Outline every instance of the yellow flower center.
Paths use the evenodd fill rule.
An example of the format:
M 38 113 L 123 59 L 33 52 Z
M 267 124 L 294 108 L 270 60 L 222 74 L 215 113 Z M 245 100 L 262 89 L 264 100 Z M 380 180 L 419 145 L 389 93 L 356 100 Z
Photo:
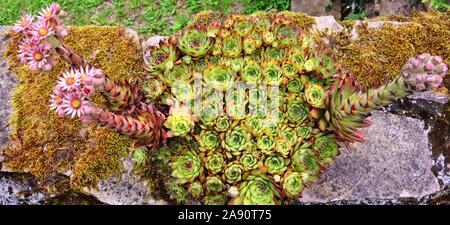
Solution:
M 80 99 L 73 99 L 71 102 L 71 104 L 72 108 L 77 109 L 79 109 L 81 107 L 81 103 Z
M 82 81 L 83 80 L 84 81 L 86 77 L 86 74 L 83 72 L 82 72 L 80 77 Z
M 22 22 L 22 26 L 25 27 L 29 25 L 29 22 L 26 20 Z
M 39 30 L 39 34 L 42 36 L 44 36 L 48 34 L 48 30 L 44 28 L 40 28 Z
M 61 97 L 57 96 L 56 95 L 55 103 L 59 105 L 63 103 L 63 99 Z
M 68 85 L 69 86 L 74 84 L 75 82 L 75 78 L 74 77 L 70 77 L 66 79 L 66 85 Z
M 49 11 L 44 14 L 45 18 L 50 18 L 52 15 L 53 14 Z
M 40 61 L 43 57 L 44 56 L 40 53 L 35 53 L 34 55 L 34 59 L 38 61 Z

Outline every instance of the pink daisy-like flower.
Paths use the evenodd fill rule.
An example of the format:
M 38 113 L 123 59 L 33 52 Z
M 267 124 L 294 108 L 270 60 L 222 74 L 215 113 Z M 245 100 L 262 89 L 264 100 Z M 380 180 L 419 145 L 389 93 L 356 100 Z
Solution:
M 64 104 L 63 95 L 61 94 L 52 94 L 51 97 L 50 102 L 51 104 L 49 105 L 51 110 L 60 111 L 62 109 L 64 109 Z
M 44 39 L 53 34 L 54 30 L 52 27 L 50 27 L 49 23 L 45 21 L 41 21 L 37 23 L 36 23 L 33 25 L 31 33 L 35 39 L 40 40 Z
M 65 110 L 66 115 L 70 115 L 72 119 L 73 117 L 74 119 L 75 115 L 79 117 L 85 113 L 84 109 L 87 104 L 87 101 L 83 100 L 81 96 L 79 95 L 73 94 L 69 96 L 66 96 L 70 98 L 62 100 L 64 101 L 64 104 Z
M 81 81 L 87 81 L 86 83 L 90 84 L 89 83 L 89 82 L 95 75 L 95 68 L 91 67 L 90 69 L 89 66 L 84 67 L 86 68 L 82 67 L 80 68 L 78 72 L 79 72 Z
M 28 54 L 28 58 L 27 58 L 29 65 L 32 70 L 35 70 L 44 68 L 45 65 L 49 63 L 49 59 L 51 56 L 40 48 L 35 46 L 32 46 Z
M 52 18 L 54 18 L 58 15 L 61 10 L 60 5 L 56 3 L 52 3 L 51 5 L 44 9 L 39 13 L 40 19 L 48 20 Z
M 76 73 L 72 68 L 70 71 L 66 71 L 64 72 L 62 77 L 59 78 L 58 85 L 62 87 L 62 90 L 68 90 L 79 89 L 80 82 L 79 73 Z
M 25 15 L 14 25 L 13 30 L 17 33 L 22 33 L 27 34 L 31 31 L 33 24 L 33 20 L 34 18 L 30 15 Z
M 24 38 L 22 42 L 19 46 L 18 55 L 19 58 L 21 63 L 26 63 L 31 55 L 31 51 L 32 47 L 36 45 L 35 42 L 31 41 L 33 40 L 29 38 Z

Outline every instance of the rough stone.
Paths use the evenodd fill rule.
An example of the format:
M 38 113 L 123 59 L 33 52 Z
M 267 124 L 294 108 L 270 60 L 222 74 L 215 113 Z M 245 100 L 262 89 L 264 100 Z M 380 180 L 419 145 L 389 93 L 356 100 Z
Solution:
M 314 25 L 312 29 L 316 29 L 320 31 L 324 31 L 327 30 L 331 32 L 339 32 L 343 31 L 343 27 L 337 22 L 333 16 L 321 16 L 319 17 L 315 17 L 316 24 Z
M 0 205 L 7 205 L 30 204 L 39 204 L 47 197 L 44 193 L 36 189 L 36 185 L 34 179 L 31 175 L 24 174 L 6 173 L 2 172 L 0 175 Z
M 335 19 L 340 20 L 341 18 L 341 0 L 318 0 L 314 1 L 306 0 L 292 0 L 291 3 L 291 11 L 298 12 L 302 12 L 312 16 L 319 16 L 332 15 Z
M 302 203 L 363 204 L 400 204 L 406 199 L 415 199 L 416 203 L 426 203 L 424 199 L 431 199 L 430 195 L 438 193 L 449 185 L 447 181 L 450 174 L 445 166 L 433 170 L 437 165 L 444 165 L 444 155 L 434 156 L 435 148 L 444 145 L 441 140 L 437 142 L 431 137 L 436 125 L 425 119 L 438 116 L 445 110 L 444 104 L 448 104 L 448 96 L 440 96 L 430 93 L 419 93 L 411 96 L 404 100 L 400 100 L 382 110 L 374 111 L 371 117 L 372 125 L 362 130 L 366 138 L 365 143 L 354 143 L 347 149 L 342 148 L 341 153 L 334 162 L 311 187 L 303 192 L 303 196 L 298 200 Z M 421 116 L 414 114 L 416 108 L 427 109 L 429 114 L 420 113 Z M 444 129 L 443 134 L 441 130 L 439 135 L 444 137 L 444 143 L 449 135 Z
M 416 7 L 417 9 L 418 1 L 419 0 L 380 0 L 379 3 L 380 8 L 379 11 L 380 16 L 382 16 L 394 14 L 402 14 L 406 15 L 411 13 Z
M 8 123 L 11 112 L 11 103 L 10 105 L 11 93 L 13 92 L 14 88 L 18 81 L 8 70 L 8 61 L 3 57 L 8 41 L 6 34 L 10 27 L 6 26 L 0 26 L 0 38 L 1 42 L 0 47 L 0 106 L 1 104 L 0 111 L 0 150 L 2 145 L 8 142 L 9 138 L 8 139 L 9 133 L 9 125 Z M 0 162 L 2 161 L 2 157 L 0 155 Z

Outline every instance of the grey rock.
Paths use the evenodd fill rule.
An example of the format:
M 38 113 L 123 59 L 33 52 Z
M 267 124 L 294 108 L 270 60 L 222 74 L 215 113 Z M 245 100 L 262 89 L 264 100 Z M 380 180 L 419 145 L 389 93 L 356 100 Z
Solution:
M 312 16 L 319 16 L 332 15 L 335 19 L 340 20 L 341 18 L 341 0 L 317 0 L 313 1 L 309 0 L 292 0 L 291 3 L 291 11 L 298 12 L 302 12 Z
M 7 26 L 0 26 L 0 72 L 0 125 L 0 148 L 9 141 L 9 125 L 8 123 L 11 112 L 11 103 L 10 105 L 11 97 L 11 93 L 13 92 L 14 88 L 18 81 L 8 70 L 9 65 L 8 60 L 3 57 L 6 48 L 8 43 L 8 38 L 5 36 L 8 31 L 11 28 Z M 0 155 L 0 162 L 2 161 L 2 157 Z
M 394 14 L 402 14 L 406 15 L 411 13 L 417 6 L 419 1 L 417 0 L 379 0 L 379 7 L 380 7 L 379 11 L 379 15 L 382 16 Z
M 23 174 L 6 173 L 2 172 L 0 175 L 0 205 L 7 205 L 30 204 L 39 204 L 47 197 L 45 193 L 34 187 L 37 186 L 34 179 L 31 175 Z
M 318 29 L 316 30 L 323 31 L 327 30 L 330 32 L 339 32 L 343 31 L 343 27 L 337 22 L 333 16 L 321 16 L 319 17 L 315 17 L 316 24 L 313 27 L 313 29 Z

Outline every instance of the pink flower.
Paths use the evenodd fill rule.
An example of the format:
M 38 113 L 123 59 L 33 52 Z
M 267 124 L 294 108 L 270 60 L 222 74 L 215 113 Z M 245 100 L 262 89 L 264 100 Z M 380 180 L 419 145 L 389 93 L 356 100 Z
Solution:
M 32 46 L 28 54 L 27 58 L 29 65 L 32 70 L 43 69 L 53 62 L 50 55 L 37 46 Z
M 32 47 L 36 45 L 30 38 L 24 38 L 22 42 L 19 46 L 18 55 L 19 58 L 21 63 L 26 63 L 31 54 L 30 54 Z
M 41 13 L 39 13 L 40 17 L 40 19 L 47 20 L 51 19 L 52 18 L 56 18 L 56 16 L 60 13 L 61 9 L 59 4 L 55 3 L 52 3 L 51 5 L 41 11 Z
M 85 83 L 89 85 L 90 83 L 90 82 L 95 75 L 95 68 L 91 67 L 90 69 L 89 66 L 86 66 L 86 68 L 81 67 L 79 71 L 81 81 L 85 81 Z
M 22 33 L 27 34 L 31 31 L 33 24 L 33 20 L 34 18 L 30 15 L 25 15 L 14 25 L 13 30 L 17 33 Z
M 79 75 L 79 73 L 76 73 L 72 68 L 70 71 L 66 71 L 63 73 L 63 77 L 60 77 L 58 83 L 58 85 L 62 87 L 62 90 L 68 90 L 79 89 L 79 86 L 81 81 Z
M 50 26 L 48 22 L 44 21 L 40 21 L 40 22 L 34 24 L 32 28 L 34 29 L 31 32 L 31 33 L 35 39 L 40 40 L 42 40 L 46 38 L 54 33 L 54 29 L 51 27 Z
M 92 96 L 94 92 L 94 88 L 90 85 L 85 85 L 81 90 L 81 94 L 82 92 L 83 96 L 87 97 L 91 97 Z
M 74 119 L 75 115 L 79 117 L 84 114 L 85 114 L 85 106 L 86 108 L 88 102 L 84 100 L 83 100 L 81 96 L 76 94 L 72 94 L 69 96 L 65 96 L 70 98 L 66 99 L 64 99 L 64 104 L 65 110 L 66 115 L 70 115 L 72 119 L 73 117 Z
M 54 95 L 51 95 L 50 103 L 51 101 L 50 108 L 51 110 L 60 111 L 62 109 L 64 109 L 64 105 L 63 96 L 62 94 L 53 94 Z

